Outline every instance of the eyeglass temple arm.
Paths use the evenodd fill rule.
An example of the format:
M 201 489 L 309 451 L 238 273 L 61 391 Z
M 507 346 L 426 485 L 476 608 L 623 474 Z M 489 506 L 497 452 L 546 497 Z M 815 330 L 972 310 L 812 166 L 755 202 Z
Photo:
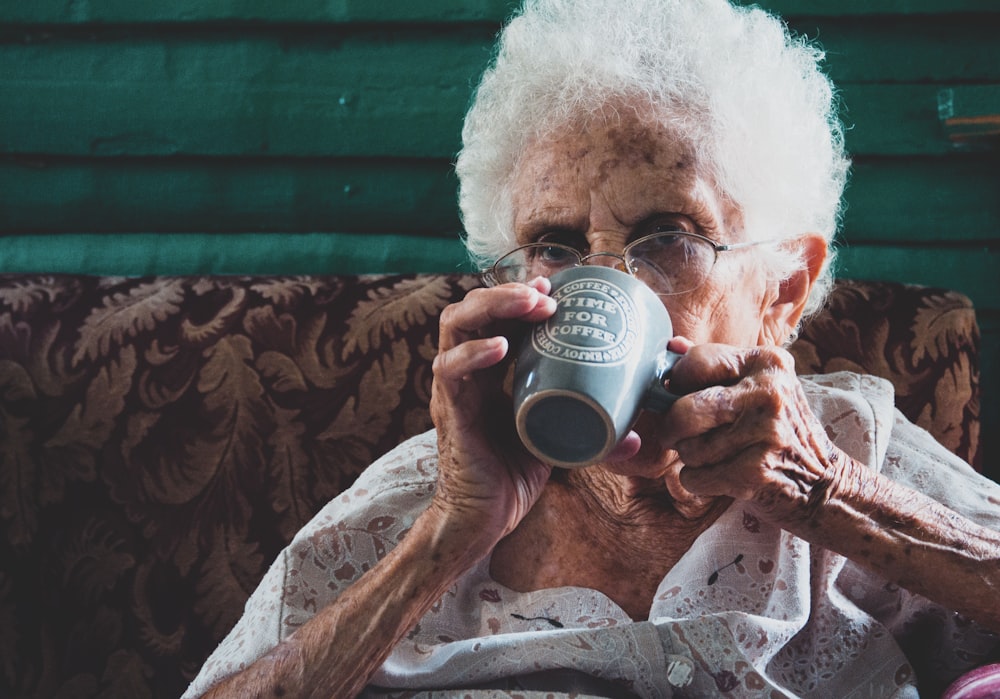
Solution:
M 718 252 L 730 251 L 752 247 L 759 245 L 765 245 L 783 242 L 779 239 L 765 239 L 767 240 L 755 241 L 749 241 L 727 244 L 714 244 L 715 250 Z
M 491 268 L 481 269 L 478 276 L 483 284 L 488 287 L 498 285 L 499 281 L 492 266 Z

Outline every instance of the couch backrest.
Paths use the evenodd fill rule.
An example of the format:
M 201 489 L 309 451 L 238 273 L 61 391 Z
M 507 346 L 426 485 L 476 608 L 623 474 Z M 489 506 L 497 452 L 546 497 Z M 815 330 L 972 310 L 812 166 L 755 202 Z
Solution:
M 411 275 L 372 277 L 200 277 L 118 278 L 0 275 L 0 659 L 0 696 L 176 696 L 239 616 L 246 598 L 276 554 L 317 509 L 351 482 L 367 464 L 405 438 L 431 427 L 427 409 L 440 310 L 479 283 L 474 275 Z M 978 332 L 969 300 L 951 292 L 885 283 L 840 282 L 827 308 L 807 325 L 792 350 L 802 373 L 849 369 L 879 374 L 897 385 L 899 408 L 964 458 L 975 461 L 978 438 Z

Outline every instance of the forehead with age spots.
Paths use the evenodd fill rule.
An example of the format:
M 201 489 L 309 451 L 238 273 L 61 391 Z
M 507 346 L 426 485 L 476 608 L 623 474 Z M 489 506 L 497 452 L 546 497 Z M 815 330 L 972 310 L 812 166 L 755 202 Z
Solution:
M 609 151 L 616 156 L 611 157 L 602 164 L 602 171 L 615 167 L 622 166 L 633 169 L 642 166 L 651 166 L 659 169 L 685 171 L 694 160 L 693 150 L 677 136 L 668 132 L 665 128 L 659 125 L 626 124 L 621 126 L 608 127 L 604 135 Z M 671 148 L 665 152 L 664 145 L 671 141 Z
M 640 120 L 637 116 L 616 117 L 607 121 L 590 120 L 585 123 L 571 123 L 555 133 L 534 139 L 522 154 L 521 165 L 526 161 L 545 162 L 537 154 L 544 152 L 551 156 L 546 167 L 560 169 L 572 167 L 585 160 L 596 160 L 600 173 L 604 174 L 617 167 L 636 168 L 641 167 L 685 171 L 695 162 L 694 149 L 678 134 L 651 120 Z
M 516 227 L 520 233 L 538 220 L 557 218 L 551 223 L 574 228 L 586 228 L 598 200 L 608 208 L 608 215 L 622 225 L 631 225 L 652 214 L 669 212 L 692 216 L 705 233 L 711 235 L 721 228 L 732 228 L 739 220 L 737 209 L 716 190 L 707 167 L 700 165 L 692 145 L 677 132 L 651 119 L 642 119 L 630 111 L 609 118 L 568 125 L 562 131 L 536 140 L 522 155 L 514 177 L 513 197 Z

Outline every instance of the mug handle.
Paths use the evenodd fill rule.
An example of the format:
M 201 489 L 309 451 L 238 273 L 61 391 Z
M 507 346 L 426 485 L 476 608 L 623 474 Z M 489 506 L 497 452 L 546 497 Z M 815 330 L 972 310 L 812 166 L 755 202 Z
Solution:
M 675 364 L 683 355 L 672 352 L 667 349 L 658 355 L 653 380 L 647 390 L 644 403 L 644 408 L 657 412 L 666 412 L 679 397 L 666 390 L 664 383 Z

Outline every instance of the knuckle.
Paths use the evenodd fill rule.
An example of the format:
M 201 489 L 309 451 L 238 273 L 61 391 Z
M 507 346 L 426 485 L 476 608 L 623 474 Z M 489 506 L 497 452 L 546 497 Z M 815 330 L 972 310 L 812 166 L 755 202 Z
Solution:
M 794 372 L 795 368 L 795 364 L 793 356 L 785 348 L 774 346 L 763 346 L 756 349 L 756 357 L 762 367 L 771 370 L 790 372 Z
M 432 364 L 432 372 L 435 378 L 443 380 L 451 380 L 455 378 L 458 371 L 457 366 L 459 362 L 458 349 L 439 352 L 435 357 Z
M 774 390 L 773 381 L 764 382 L 763 390 L 756 391 L 756 400 L 758 411 L 765 413 L 770 416 L 777 416 L 783 412 L 784 405 L 784 401 L 780 391 Z
M 440 375 L 445 367 L 446 362 L 448 361 L 445 356 L 447 352 L 441 351 L 435 355 L 431 367 L 433 375 Z
M 786 445 L 788 441 L 786 438 L 786 432 L 777 420 L 773 419 L 765 423 L 762 433 L 762 443 L 771 448 L 777 448 L 782 449 L 783 453 L 788 451 Z
M 487 296 L 495 292 L 499 287 L 478 287 L 468 291 L 464 297 L 464 301 L 474 302 L 481 299 L 485 296 Z
M 459 303 L 460 304 L 464 302 L 458 302 L 458 303 L 447 305 L 441 312 L 439 318 L 439 322 L 442 327 L 450 327 L 455 324 L 456 315 L 460 313 Z

